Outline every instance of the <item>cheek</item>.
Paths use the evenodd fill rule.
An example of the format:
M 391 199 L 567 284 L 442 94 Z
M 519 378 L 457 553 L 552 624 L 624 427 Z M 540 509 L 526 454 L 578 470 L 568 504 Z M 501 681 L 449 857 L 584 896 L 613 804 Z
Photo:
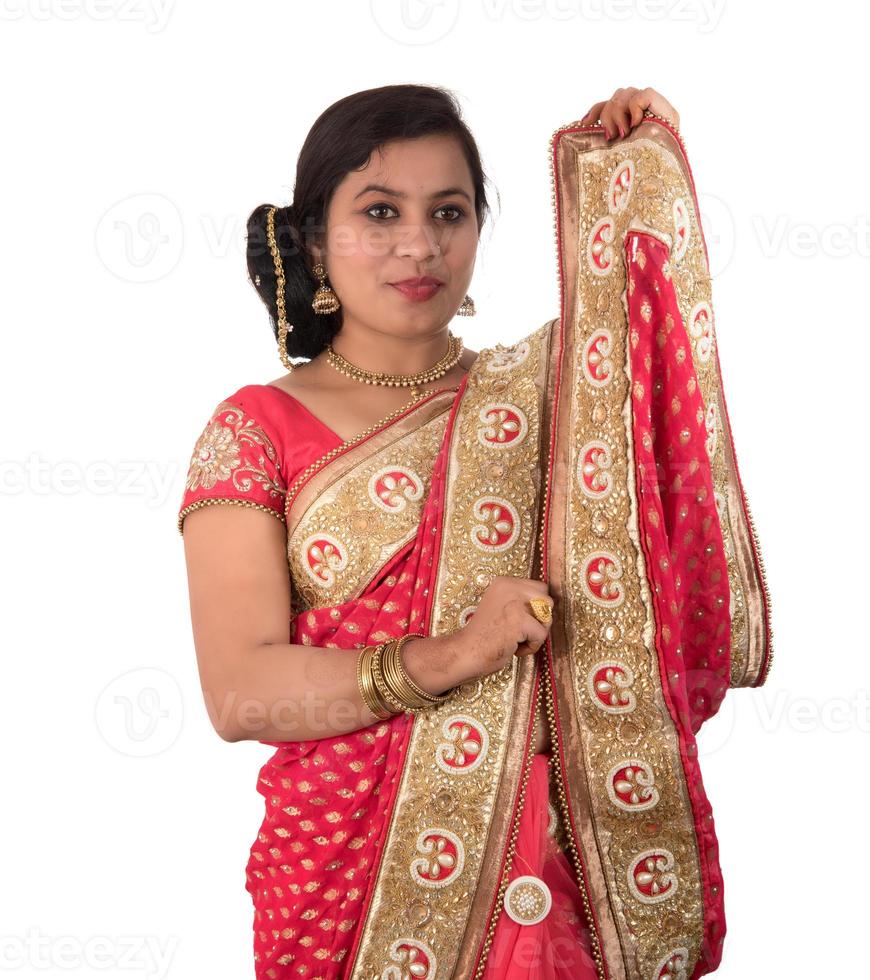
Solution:
M 455 237 L 446 254 L 446 260 L 451 272 L 451 278 L 455 281 L 463 280 L 470 277 L 475 264 L 478 242 L 476 235 L 472 234 Z
M 366 223 L 348 222 L 331 230 L 329 245 L 329 250 L 332 261 L 354 269 L 375 268 L 389 257 L 391 245 L 389 233 L 385 229 Z
M 478 237 L 475 224 L 471 222 L 465 222 L 462 227 L 453 230 L 451 234 L 444 236 L 441 243 L 445 254 L 451 264 L 456 267 L 466 267 L 474 261 L 478 245 Z
M 355 296 L 359 297 L 370 296 L 376 289 L 382 278 L 381 271 L 384 260 L 381 249 L 366 241 L 365 236 L 345 237 L 344 241 L 336 244 L 330 250 L 329 260 L 331 272 L 330 281 L 337 290 L 349 298 Z

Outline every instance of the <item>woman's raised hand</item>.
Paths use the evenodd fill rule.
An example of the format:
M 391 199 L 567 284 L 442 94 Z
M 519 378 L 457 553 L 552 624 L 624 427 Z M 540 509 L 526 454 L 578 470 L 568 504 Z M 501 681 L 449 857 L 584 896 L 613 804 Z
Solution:
M 630 87 L 617 89 L 609 100 L 599 102 L 593 105 L 581 120 L 581 125 L 594 125 L 599 119 L 604 127 L 608 139 L 625 136 L 642 121 L 645 108 L 666 119 L 679 129 L 679 114 L 667 99 L 655 90 L 649 87 L 642 89 Z
M 550 598 L 548 584 L 539 580 L 508 576 L 495 576 L 486 588 L 474 612 L 464 627 L 451 635 L 454 647 L 462 660 L 465 671 L 470 676 L 481 676 L 495 672 L 510 662 L 512 657 L 536 653 L 545 642 L 550 629 L 550 623 L 542 623 L 535 617 L 529 605 L 529 599 L 545 597 Z

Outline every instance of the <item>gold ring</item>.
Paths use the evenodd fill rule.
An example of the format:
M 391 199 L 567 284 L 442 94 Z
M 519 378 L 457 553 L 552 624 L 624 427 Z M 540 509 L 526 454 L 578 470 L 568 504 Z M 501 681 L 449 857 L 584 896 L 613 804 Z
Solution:
M 543 598 L 534 598 L 529 600 L 529 604 L 533 614 L 538 621 L 548 625 L 552 620 L 552 610 L 553 604 L 550 600 Z

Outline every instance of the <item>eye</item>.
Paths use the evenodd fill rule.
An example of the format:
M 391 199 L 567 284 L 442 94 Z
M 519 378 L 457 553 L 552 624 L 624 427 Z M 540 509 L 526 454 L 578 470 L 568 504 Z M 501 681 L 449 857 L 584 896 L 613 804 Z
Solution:
M 464 213 L 462 209 L 457 206 L 453 205 L 445 205 L 436 210 L 441 211 L 452 211 L 456 213 L 455 217 L 448 220 L 451 222 L 458 221 L 463 217 Z
M 368 214 L 375 210 L 383 209 L 396 210 L 390 205 L 381 203 L 373 205 L 368 208 L 365 213 Z
M 464 212 L 460 207 L 453 205 L 445 205 L 437 208 L 435 213 L 446 211 L 454 212 L 456 216 L 446 219 L 450 223 L 460 220 L 464 216 Z M 395 212 L 395 208 L 391 205 L 384 203 L 379 203 L 369 207 L 365 211 L 366 214 L 371 214 L 371 212 L 385 209 Z M 381 216 L 371 215 L 378 220 L 386 220 L 386 216 Z

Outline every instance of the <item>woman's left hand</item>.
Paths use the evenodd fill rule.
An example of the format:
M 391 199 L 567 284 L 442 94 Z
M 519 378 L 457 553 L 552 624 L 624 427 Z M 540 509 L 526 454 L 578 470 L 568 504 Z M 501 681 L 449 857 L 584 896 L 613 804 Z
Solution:
M 594 125 L 599 119 L 604 127 L 608 139 L 625 136 L 643 120 L 645 108 L 673 123 L 674 128 L 679 129 L 679 115 L 672 105 L 660 93 L 649 87 L 642 89 L 629 87 L 617 89 L 608 101 L 595 103 L 581 120 L 581 125 Z

